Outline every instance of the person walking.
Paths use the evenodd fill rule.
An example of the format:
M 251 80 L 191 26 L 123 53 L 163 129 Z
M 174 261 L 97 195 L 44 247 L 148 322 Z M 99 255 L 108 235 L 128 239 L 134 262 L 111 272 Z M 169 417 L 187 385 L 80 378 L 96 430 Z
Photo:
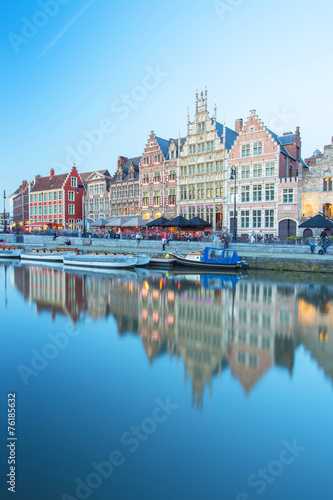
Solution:
M 316 240 L 314 236 L 312 235 L 309 239 L 310 250 L 313 255 L 315 248 L 316 244 Z

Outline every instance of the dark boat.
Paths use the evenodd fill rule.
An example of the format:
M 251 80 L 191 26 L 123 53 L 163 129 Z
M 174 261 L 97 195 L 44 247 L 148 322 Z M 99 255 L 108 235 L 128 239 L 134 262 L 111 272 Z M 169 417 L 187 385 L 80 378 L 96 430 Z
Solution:
M 249 263 L 241 259 L 238 255 L 236 250 L 230 249 L 222 249 L 211 247 L 207 247 L 200 252 L 189 253 L 184 256 L 170 253 L 170 256 L 176 260 L 177 264 L 203 269 L 211 268 L 224 270 L 237 269 L 245 269 L 249 267 Z

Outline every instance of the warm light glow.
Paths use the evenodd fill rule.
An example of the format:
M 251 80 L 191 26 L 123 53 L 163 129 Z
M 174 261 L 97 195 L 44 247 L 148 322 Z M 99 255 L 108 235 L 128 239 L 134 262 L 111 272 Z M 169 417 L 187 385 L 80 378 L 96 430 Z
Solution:
M 147 290 L 149 290 L 149 285 L 147 281 L 144 281 L 143 285 L 145 290 L 149 291 Z

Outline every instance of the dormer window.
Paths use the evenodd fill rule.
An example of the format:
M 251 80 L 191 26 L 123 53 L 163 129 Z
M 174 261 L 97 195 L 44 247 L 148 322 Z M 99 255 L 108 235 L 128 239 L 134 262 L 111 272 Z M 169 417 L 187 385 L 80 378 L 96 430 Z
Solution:
M 175 151 L 171 151 L 170 156 L 171 159 L 174 159 L 175 157 Z

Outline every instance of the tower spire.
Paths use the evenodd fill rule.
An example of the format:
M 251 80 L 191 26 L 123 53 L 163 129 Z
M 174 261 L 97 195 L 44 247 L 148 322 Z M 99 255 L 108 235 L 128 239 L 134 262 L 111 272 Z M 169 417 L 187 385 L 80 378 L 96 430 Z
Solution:
M 196 92 L 195 96 L 196 100 L 196 115 L 198 112 L 198 85 L 196 85 Z

